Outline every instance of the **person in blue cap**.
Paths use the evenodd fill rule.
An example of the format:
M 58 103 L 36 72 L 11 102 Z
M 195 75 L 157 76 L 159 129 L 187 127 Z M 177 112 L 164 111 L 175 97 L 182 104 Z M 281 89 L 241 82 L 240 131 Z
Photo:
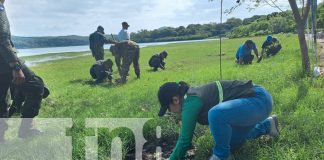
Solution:
M 257 62 L 259 63 L 262 59 L 265 52 L 266 54 L 266 56 L 269 57 L 270 55 L 275 56 L 281 49 L 282 48 L 281 44 L 280 44 L 278 39 L 273 37 L 270 35 L 268 35 L 265 42 L 262 44 L 262 48 L 261 55 L 258 60 Z
M 197 122 L 203 125 L 208 125 L 214 138 L 215 144 L 213 150 L 213 154 L 210 160 L 225 160 L 229 159 L 231 152 L 241 147 L 246 140 L 255 139 L 263 135 L 269 135 L 274 137 L 279 135 L 278 122 L 278 117 L 274 115 L 269 117 L 271 113 L 273 104 L 272 98 L 269 92 L 261 86 L 253 84 L 251 80 L 247 81 L 232 80 L 212 82 L 198 87 L 191 87 L 185 82 L 167 82 L 160 87 L 158 93 L 158 98 L 161 106 L 158 115 L 163 116 L 168 111 L 181 115 L 182 126 L 177 144 L 169 159 L 174 160 L 184 159 L 186 152 L 191 146 L 194 133 Z
M 254 55 L 251 54 L 252 50 L 253 50 L 257 58 L 259 58 L 258 53 L 258 51 L 255 43 L 251 40 L 247 40 L 244 44 L 241 45 L 237 51 L 236 56 L 236 63 L 243 65 L 244 64 L 252 64 L 253 58 L 254 60 Z

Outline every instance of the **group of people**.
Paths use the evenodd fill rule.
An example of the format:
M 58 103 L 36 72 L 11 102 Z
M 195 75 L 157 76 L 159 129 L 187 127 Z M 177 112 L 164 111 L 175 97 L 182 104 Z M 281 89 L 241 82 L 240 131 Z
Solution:
M 159 89 L 157 95 L 160 105 L 159 116 L 164 116 L 167 111 L 181 115 L 182 124 L 181 131 L 177 144 L 172 154 L 169 159 L 174 160 L 183 159 L 191 144 L 197 122 L 203 125 L 208 125 L 214 138 L 215 144 L 210 160 L 228 160 L 232 151 L 243 145 L 246 140 L 255 139 L 263 135 L 269 135 L 275 137 L 279 135 L 278 120 L 277 116 L 270 116 L 273 105 L 272 97 L 268 91 L 260 85 L 254 84 L 251 80 L 247 81 L 237 80 L 224 80 L 212 82 L 198 87 L 192 87 L 184 81 L 164 83 Z M 17 55 L 11 39 L 10 27 L 6 14 L 4 4 L 4 0 L 0 0 L 0 115 L 0 142 L 4 142 L 4 133 L 7 128 L 6 119 L 15 112 L 20 111 L 23 119 L 19 131 L 19 137 L 25 138 L 41 133 L 32 127 L 32 119 L 38 115 L 42 98 L 46 98 L 49 94 L 49 90 L 45 86 L 43 80 L 29 69 Z M 139 61 L 139 48 L 137 44 L 131 41 L 127 32 L 128 24 L 123 22 L 123 28 L 118 37 L 118 41 L 114 40 L 109 40 L 104 37 L 104 29 L 101 25 L 96 29 L 98 30 L 89 36 L 91 51 L 97 62 L 91 67 L 90 72 L 91 76 L 99 83 L 105 79 L 112 80 L 113 65 L 113 61 L 109 59 L 105 60 L 103 45 L 107 43 L 113 44 L 110 50 L 114 56 L 119 73 L 121 77 L 120 81 L 125 83 L 129 70 L 129 66 L 133 63 L 137 77 L 140 78 Z M 251 64 L 253 59 L 251 52 L 253 49 L 260 62 L 264 52 L 268 56 L 277 54 L 282 47 L 277 39 L 268 36 L 266 41 L 262 46 L 261 56 L 259 57 L 255 43 L 251 40 L 246 41 L 239 49 L 236 56 L 238 64 Z M 159 54 L 153 55 L 148 62 L 155 72 L 158 68 L 165 69 L 165 64 L 163 60 L 169 55 L 164 51 Z M 8 100 L 13 99 L 12 108 L 8 109 L 9 104 Z
M 90 47 L 92 54 L 96 61 L 90 68 L 90 74 L 96 83 L 103 83 L 106 79 L 110 83 L 112 83 L 113 75 L 113 60 L 109 59 L 104 60 L 104 44 L 112 44 L 109 50 L 115 58 L 115 61 L 120 77 L 119 79 L 116 79 L 116 82 L 122 84 L 126 83 L 129 70 L 131 64 L 133 64 L 135 73 L 138 79 L 140 76 L 140 67 L 139 65 L 140 49 L 136 42 L 130 40 L 130 35 L 127 30 L 128 30 L 129 24 L 126 22 L 122 22 L 122 29 L 119 33 L 117 39 L 113 38 L 113 40 L 108 39 L 103 35 L 105 34 L 103 26 L 98 26 L 96 31 L 89 36 Z M 165 64 L 164 60 L 168 54 L 165 50 L 159 54 L 154 55 L 149 59 L 149 64 L 155 72 L 158 68 L 165 69 Z
M 257 58 L 257 63 L 258 63 L 262 60 L 264 56 L 267 57 L 274 56 L 280 51 L 282 47 L 278 39 L 273 37 L 270 34 L 263 43 L 261 49 L 262 47 L 261 55 L 259 56 L 257 47 L 256 46 L 255 42 L 251 41 L 253 40 L 248 40 L 243 44 L 239 47 L 236 53 L 236 59 L 235 63 L 243 65 L 244 64 L 252 64 L 253 58 L 254 60 L 254 55 L 251 54 L 253 49 L 253 51 L 254 53 Z
M 42 132 L 33 127 L 33 118 L 38 115 L 41 104 L 42 99 L 47 97 L 50 93 L 48 89 L 46 88 L 42 78 L 38 76 L 27 67 L 24 63 L 24 61 L 18 58 L 16 53 L 17 53 L 11 38 L 10 26 L 9 23 L 4 5 L 5 0 L 0 0 L 0 69 L 0 142 L 5 141 L 4 137 L 5 131 L 9 128 L 5 120 L 18 112 L 23 119 L 18 133 L 18 137 L 24 138 L 39 134 Z

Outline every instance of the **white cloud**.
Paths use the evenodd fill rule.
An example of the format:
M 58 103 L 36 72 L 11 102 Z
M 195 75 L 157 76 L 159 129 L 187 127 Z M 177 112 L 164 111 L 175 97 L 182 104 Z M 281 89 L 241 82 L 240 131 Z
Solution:
M 193 23 L 200 23 L 219 22 L 220 0 L 214 0 L 212 3 L 207 0 L 119 0 L 117 1 L 113 0 L 7 0 L 5 4 L 11 24 L 13 34 L 23 36 L 67 35 L 87 35 L 94 31 L 99 24 L 104 26 L 106 33 L 118 33 L 121 28 L 121 22 L 126 21 L 130 24 L 129 30 L 133 32 L 143 29 L 155 29 L 164 26 L 171 26 L 176 27 L 181 25 L 186 26 Z M 224 15 L 224 21 L 228 18 L 233 17 L 244 18 L 253 16 L 255 14 L 267 14 L 277 10 L 268 6 L 248 12 L 246 6 L 242 6 L 229 15 Z M 236 0 L 224 0 L 224 9 L 229 8 L 235 4 Z M 285 6 L 289 5 L 287 0 L 278 0 L 279 6 Z

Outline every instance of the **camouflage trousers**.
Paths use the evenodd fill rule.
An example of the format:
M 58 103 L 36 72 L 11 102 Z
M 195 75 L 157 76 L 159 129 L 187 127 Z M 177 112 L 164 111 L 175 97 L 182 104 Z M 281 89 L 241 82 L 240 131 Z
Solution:
M 121 42 L 123 43 L 116 44 L 116 52 L 118 52 L 114 54 L 115 58 L 116 65 L 118 69 L 120 76 L 123 81 L 126 81 L 126 78 L 128 74 L 131 64 L 133 63 L 134 70 L 137 77 L 137 78 L 141 78 L 140 77 L 139 58 L 140 50 L 139 46 L 137 44 L 129 43 Z

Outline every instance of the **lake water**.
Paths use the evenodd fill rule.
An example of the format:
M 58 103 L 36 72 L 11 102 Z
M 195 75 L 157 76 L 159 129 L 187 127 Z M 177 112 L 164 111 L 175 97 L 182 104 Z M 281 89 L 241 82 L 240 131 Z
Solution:
M 73 52 L 77 52 L 90 51 L 90 50 L 88 45 L 84 46 L 76 46 L 60 47 L 42 48 L 23 49 L 18 49 L 18 56 L 20 57 L 29 56 L 46 54 L 55 53 Z M 175 43 L 179 43 L 198 42 L 215 40 L 219 40 L 217 39 L 206 39 L 204 40 L 195 40 L 181 41 L 163 42 L 142 43 L 138 43 L 141 48 L 151 46 L 163 45 Z M 105 45 L 104 47 L 105 49 L 109 49 L 110 47 L 110 45 Z
M 91 55 L 90 50 L 88 45 L 84 46 L 76 46 L 60 47 L 42 48 L 22 49 L 18 49 L 18 57 L 22 57 L 40 55 L 48 54 L 44 57 L 40 57 L 36 59 L 34 58 L 31 60 L 26 60 L 25 63 L 28 66 L 34 66 L 40 63 L 42 63 L 55 60 L 68 59 L 72 59 L 78 57 L 86 56 Z M 144 43 L 139 43 L 140 48 L 151 46 L 165 45 L 168 44 L 178 43 L 199 42 L 217 40 L 219 39 L 207 39 L 203 40 L 196 40 L 180 41 L 164 42 Z M 67 52 L 89 52 L 87 53 L 75 55 L 63 55 L 53 54 L 56 53 L 64 53 Z M 109 50 L 110 46 L 111 45 L 105 45 L 104 48 Z

